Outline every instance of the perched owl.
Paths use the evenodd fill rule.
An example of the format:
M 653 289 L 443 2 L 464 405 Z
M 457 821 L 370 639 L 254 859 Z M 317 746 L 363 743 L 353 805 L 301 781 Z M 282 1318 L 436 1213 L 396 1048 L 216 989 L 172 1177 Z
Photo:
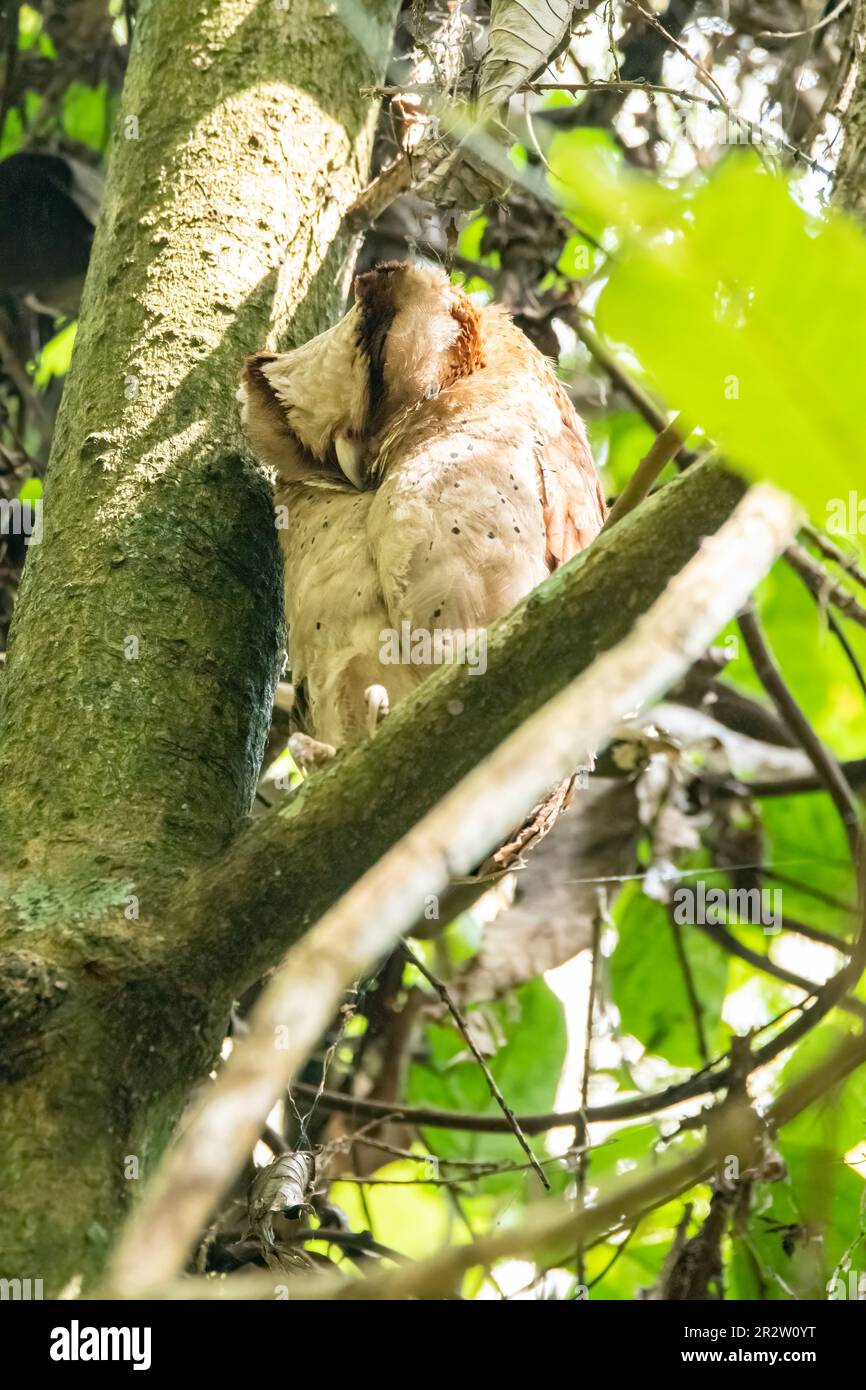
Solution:
M 278 473 L 277 503 L 289 523 L 282 531 L 290 666 L 307 735 L 335 747 L 366 735 L 386 707 L 401 700 L 442 660 L 470 652 L 480 633 L 599 533 L 606 505 L 581 421 L 551 366 L 499 306 L 477 307 L 436 267 L 390 262 L 356 278 L 354 305 L 336 326 L 286 355 L 261 352 L 247 359 L 240 395 L 248 436 L 256 455 Z M 462 649 L 453 634 L 467 636 Z

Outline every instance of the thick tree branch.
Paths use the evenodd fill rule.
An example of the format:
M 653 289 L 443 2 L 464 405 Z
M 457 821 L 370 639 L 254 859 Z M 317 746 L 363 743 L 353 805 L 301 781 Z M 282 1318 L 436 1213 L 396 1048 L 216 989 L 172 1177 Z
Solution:
M 329 768 L 309 779 L 278 814 L 261 817 L 218 858 L 189 877 L 166 912 L 177 928 L 165 947 L 164 967 L 211 997 L 221 990 L 230 998 L 258 979 L 307 928 L 421 817 L 505 737 L 624 636 L 709 535 L 719 528 L 744 493 L 744 483 L 715 464 L 703 464 L 670 484 L 550 579 L 488 633 L 486 674 L 478 676 L 464 667 L 443 668 L 391 714 L 373 740 L 342 753 Z
M 853 213 L 862 220 L 866 219 L 866 0 L 855 0 L 851 21 L 850 59 L 845 79 L 842 85 L 835 112 L 840 123 L 842 142 L 836 170 L 835 199 L 838 205 Z
M 624 641 L 598 658 L 589 668 L 523 724 L 431 811 L 294 947 L 261 995 L 251 1015 L 249 1034 L 240 1041 L 216 1082 L 174 1146 L 122 1242 L 114 1268 L 112 1291 L 127 1296 L 154 1288 L 180 1268 L 198 1232 L 260 1132 L 264 1118 L 320 1036 L 346 988 L 390 949 L 432 898 L 444 892 L 452 876 L 466 873 L 501 841 L 547 790 L 602 745 L 625 714 L 663 694 L 699 656 L 791 538 L 799 519 L 793 501 L 769 487 L 754 488 L 717 535 L 707 540 Z

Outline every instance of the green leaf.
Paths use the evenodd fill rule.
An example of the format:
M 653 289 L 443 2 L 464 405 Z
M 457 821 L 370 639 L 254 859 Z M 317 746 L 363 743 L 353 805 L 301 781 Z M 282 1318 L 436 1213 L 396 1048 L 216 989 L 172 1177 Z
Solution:
M 583 279 L 594 269 L 598 253 L 596 248 L 584 237 L 576 235 L 569 238 L 563 248 L 557 267 L 560 273 L 571 279 Z
M 69 85 L 64 96 L 62 114 L 63 128 L 68 137 L 101 153 L 106 146 L 108 130 L 107 85 L 103 83 L 97 87 L 91 87 L 73 80 Z
M 44 346 L 37 360 L 37 364 L 33 380 L 38 387 L 45 388 L 53 377 L 63 376 L 68 370 L 77 329 L 77 320 L 68 324 L 48 342 Z
M 40 478 L 33 477 L 24 482 L 19 492 L 18 497 L 21 502 L 33 502 L 41 499 L 43 494 L 43 486 Z
M 455 1222 L 454 1209 L 444 1188 L 423 1183 L 424 1163 L 401 1159 L 377 1170 L 376 1178 L 390 1180 L 391 1185 L 372 1185 L 362 1190 L 359 1185 L 335 1182 L 330 1191 L 330 1198 L 347 1216 L 353 1230 L 369 1229 L 378 1241 L 413 1259 L 422 1259 L 435 1253 L 445 1243 L 465 1244 L 469 1237 L 465 1228 Z
M 27 51 L 38 45 L 42 31 L 42 18 L 38 11 L 28 4 L 22 4 L 19 11 L 18 30 L 18 41 L 19 49 L 23 52 Z
M 520 988 L 508 1001 L 484 1007 L 489 1016 L 491 1033 L 499 1032 L 505 1041 L 487 1062 L 505 1099 L 515 1113 L 553 1110 L 566 1050 L 566 1031 L 562 1005 L 541 977 Z M 450 1026 L 434 1025 L 425 1030 L 431 1060 L 411 1065 L 408 1080 L 409 1103 L 481 1114 L 501 1114 L 478 1064 L 466 1055 L 468 1049 L 457 1031 Z M 425 1130 L 425 1143 L 439 1156 L 470 1158 L 486 1162 L 520 1164 L 527 1160 L 513 1134 L 473 1134 L 454 1131 Z M 485 1180 L 484 1191 L 526 1190 L 526 1174 L 522 1172 Z M 532 1143 L 541 1156 L 545 1156 L 544 1136 Z
M 551 160 L 567 205 L 579 223 L 594 213 L 617 228 L 621 244 L 598 305 L 598 323 L 610 340 L 628 345 L 651 373 L 666 400 L 719 442 L 727 458 L 752 477 L 768 477 L 801 497 L 818 520 L 853 535 L 866 531 L 866 501 L 860 517 L 856 493 L 866 451 L 866 415 L 860 402 L 866 373 L 866 343 L 860 327 L 866 318 L 866 240 L 855 223 L 832 211 L 819 220 L 799 206 L 786 179 L 767 174 L 751 154 L 731 154 L 709 179 L 691 182 L 676 192 L 623 170 L 608 152 L 588 152 L 577 162 L 572 146 L 553 142 Z
M 17 152 L 23 143 L 25 119 L 27 124 L 31 124 L 43 104 L 43 97 L 35 91 L 27 90 L 24 95 L 24 118 L 19 108 L 11 108 L 7 114 L 0 139 L 0 158 L 4 158 Z
M 824 903 L 811 889 L 853 905 L 857 898 L 855 875 L 839 815 L 827 794 L 810 793 L 769 799 L 762 803 L 761 812 L 768 839 L 766 861 L 789 879 L 781 884 L 783 914 L 791 919 L 800 920 L 844 938 L 851 938 L 854 926 L 853 915 Z
M 810 1280 L 803 1296 L 823 1297 L 832 1271 L 861 1230 L 861 1207 L 864 1191 L 864 1169 L 861 1162 L 855 1170 L 845 1158 L 866 1141 L 866 1070 L 861 1066 L 782 1129 L 778 1145 L 788 1167 L 791 1191 L 802 1221 L 815 1233 L 822 1232 L 823 1240 L 804 1276 Z M 800 1044 L 779 1077 L 780 1089 L 814 1067 L 837 1048 L 850 1033 L 840 1022 L 821 1025 Z M 821 1255 L 824 1262 L 813 1266 Z
M 655 438 L 655 433 L 638 412 L 621 410 L 610 412 L 600 419 L 590 423 L 590 438 L 597 464 L 606 470 L 605 477 L 611 493 L 616 494 L 620 492 L 650 448 Z
M 644 895 L 635 884 L 620 896 L 615 913 L 620 938 L 611 963 L 611 983 L 613 998 L 620 1012 L 622 1030 L 636 1037 L 648 1051 L 679 1067 L 699 1067 L 703 1061 L 698 1045 L 696 1025 L 676 947 L 673 929 L 666 907 Z M 705 1034 L 711 1054 L 723 1046 L 724 1034 L 720 1018 L 728 981 L 728 961 L 725 955 L 695 928 L 682 927 L 682 941 L 701 1006 Z

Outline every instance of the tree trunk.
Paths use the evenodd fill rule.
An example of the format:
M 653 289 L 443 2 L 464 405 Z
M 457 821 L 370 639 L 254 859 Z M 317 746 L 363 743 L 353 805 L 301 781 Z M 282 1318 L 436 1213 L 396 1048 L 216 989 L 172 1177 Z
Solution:
M 841 147 L 838 159 L 834 198 L 838 204 L 866 221 L 866 0 L 855 0 L 851 23 L 851 40 L 850 63 L 835 111 L 841 125 Z
M 3 679 L 0 739 L 0 921 L 5 953 L 0 972 L 0 1132 L 4 1133 L 0 1239 L 4 1276 L 43 1278 L 48 1293 L 98 1272 L 136 1184 L 152 1167 L 195 1079 L 207 1069 L 224 1027 L 225 996 L 203 1006 L 193 989 L 148 967 L 169 927 L 160 907 L 175 884 L 232 838 L 250 809 L 282 649 L 279 559 L 268 488 L 244 451 L 234 398 L 241 357 L 268 342 L 292 344 L 320 331 L 342 307 L 350 249 L 340 227 L 343 213 L 366 181 L 375 111 L 359 91 L 381 82 L 392 36 L 396 0 L 369 0 L 342 13 L 324 0 L 142 0 L 108 179 L 46 490 L 44 540 L 31 548 Z

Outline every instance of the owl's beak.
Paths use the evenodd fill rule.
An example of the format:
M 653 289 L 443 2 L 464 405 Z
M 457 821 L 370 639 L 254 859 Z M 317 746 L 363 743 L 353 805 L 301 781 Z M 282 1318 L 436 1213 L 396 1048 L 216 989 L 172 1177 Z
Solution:
M 337 460 L 341 470 L 346 478 L 357 490 L 364 490 L 365 480 L 363 465 L 363 445 L 361 441 L 343 432 L 337 432 L 334 442 Z

